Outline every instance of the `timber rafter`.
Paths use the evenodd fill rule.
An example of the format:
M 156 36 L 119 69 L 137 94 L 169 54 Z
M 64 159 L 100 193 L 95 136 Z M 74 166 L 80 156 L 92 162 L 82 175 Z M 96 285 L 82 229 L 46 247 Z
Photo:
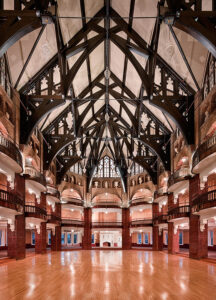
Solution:
M 47 11 L 49 4 L 53 5 L 53 1 L 32 1 L 26 2 L 23 10 L 18 4 L 13 12 L 0 10 L 0 29 L 9 28 L 0 38 L 0 55 L 19 39 L 26 34 L 44 25 L 42 17 L 46 15 L 55 26 L 58 53 L 20 89 L 21 98 L 25 108 L 21 108 L 21 143 L 28 143 L 30 136 L 41 121 L 45 120 L 41 129 L 46 141 L 44 159 L 44 169 L 48 168 L 52 160 L 56 158 L 61 163 L 61 169 L 57 178 L 62 178 L 65 172 L 74 164 L 85 157 L 88 177 L 92 176 L 104 149 L 108 147 L 123 177 L 127 175 L 127 168 L 129 159 L 143 166 L 156 183 L 157 174 L 151 166 L 157 164 L 157 160 L 162 161 L 165 169 L 170 170 L 170 142 L 171 126 L 163 124 L 147 106 L 145 101 L 154 106 L 170 117 L 180 130 L 189 144 L 193 143 L 193 97 L 195 93 L 194 89 L 169 66 L 157 52 L 160 29 L 160 22 L 173 18 L 173 26 L 178 28 L 190 34 L 201 42 L 216 57 L 215 26 L 215 12 L 202 12 L 202 1 L 181 1 L 167 0 L 168 8 L 163 7 L 164 1 L 160 1 L 158 8 L 158 17 L 156 21 L 151 43 L 149 46 L 132 27 L 135 0 L 131 0 L 130 9 L 130 18 L 128 23 L 111 7 L 109 1 L 105 1 L 105 5 L 88 23 L 86 20 L 84 0 L 80 0 L 80 4 L 83 27 L 64 45 L 58 18 Z M 110 67 L 109 58 L 109 45 L 110 41 L 125 55 L 122 81 L 111 71 L 108 80 L 104 74 L 105 69 Z M 93 80 L 90 67 L 90 54 L 103 42 L 108 46 L 105 50 L 105 62 L 104 69 Z M 126 85 L 126 77 L 127 67 L 129 60 L 135 69 L 142 82 L 138 98 Z M 87 64 L 88 85 L 76 96 L 72 84 L 83 63 Z M 53 111 L 68 103 L 67 107 L 50 122 L 46 122 Z M 148 65 L 144 68 L 134 54 L 145 57 Z M 80 56 L 69 69 L 68 59 L 80 53 Z M 160 75 L 160 83 L 155 84 L 154 79 L 156 70 Z M 57 69 L 60 75 L 60 81 L 56 82 L 53 76 Z M 143 126 L 142 116 L 147 118 L 146 126 Z M 135 147 L 139 147 L 137 156 L 133 154 Z M 105 24 L 104 28 L 99 24 L 102 17 Z M 112 100 L 119 105 L 119 110 L 112 104 Z M 79 157 L 75 148 L 79 148 L 82 153 Z M 110 18 L 114 22 L 114 26 L 110 28 Z M 105 97 L 105 104 L 97 106 Z M 20 21 L 15 18 L 15 14 L 21 16 Z M 35 10 L 39 10 L 41 15 L 36 15 Z M 171 81 L 173 90 L 168 87 Z M 93 37 L 89 38 L 89 33 L 93 33 Z M 68 123 L 72 118 L 72 126 Z M 125 34 L 120 36 L 120 32 Z

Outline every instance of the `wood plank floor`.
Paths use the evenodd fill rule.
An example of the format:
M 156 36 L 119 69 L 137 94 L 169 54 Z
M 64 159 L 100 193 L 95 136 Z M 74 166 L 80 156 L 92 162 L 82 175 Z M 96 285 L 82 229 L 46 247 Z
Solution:
M 17 299 L 21 300 L 26 299 L 45 300 L 54 299 L 58 300 L 71 299 L 85 300 L 86 299 L 109 299 L 113 300 L 118 299 L 126 300 L 149 299 L 160 299 L 164 300 L 169 299 L 195 299 L 199 300 L 208 299 L 216 299 L 216 266 L 205 262 L 193 260 L 160 252 L 142 251 L 130 251 L 93 250 L 89 251 L 54 252 L 42 255 L 32 256 L 20 261 L 12 261 L 0 266 L 0 300 Z

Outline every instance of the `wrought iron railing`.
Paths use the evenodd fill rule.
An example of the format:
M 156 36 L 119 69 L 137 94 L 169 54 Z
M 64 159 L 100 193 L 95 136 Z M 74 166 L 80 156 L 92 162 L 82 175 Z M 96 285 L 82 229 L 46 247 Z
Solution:
M 47 214 L 47 220 L 50 221 L 54 221 L 61 222 L 61 217 L 57 216 L 53 214 Z
M 162 187 L 158 189 L 156 193 L 156 194 L 161 195 L 165 194 L 166 192 L 167 194 L 167 187 Z
M 84 225 L 84 221 L 76 219 L 74 219 L 62 218 L 61 220 L 63 225 L 67 225 L 78 226 L 82 226 Z
M 152 219 L 135 219 L 137 220 L 132 220 L 131 223 L 132 226 L 144 225 L 148 225 L 152 224 Z
M 198 147 L 193 156 L 192 168 L 193 168 L 203 159 L 214 152 L 216 152 L 216 135 L 215 135 L 211 137 L 206 141 Z
M 183 167 L 185 168 L 182 168 L 176 171 L 172 174 L 170 176 L 168 181 L 168 185 L 169 187 L 179 181 L 183 180 L 185 177 L 190 176 L 190 170 L 191 169 Z
M 37 206 L 31 205 L 25 205 L 25 213 L 34 214 L 40 215 L 44 217 L 42 218 L 46 218 L 47 214 L 46 210 L 47 209 L 43 208 Z
M 142 203 L 149 203 L 151 200 L 151 198 L 147 198 L 141 197 L 139 198 L 137 198 L 130 200 L 130 203 L 132 206 L 135 205 Z
M 22 157 L 20 152 L 17 146 L 11 141 L 2 135 L 0 133 L 0 152 L 2 152 L 9 156 L 10 157 L 15 161 L 22 167 Z
M 19 197 L 19 196 L 8 191 L 2 190 L 0 188 L 0 201 L 4 202 L 7 206 L 7 204 L 10 205 L 15 205 L 16 210 L 20 210 L 20 206 L 24 207 L 24 200 Z
M 122 222 L 92 222 L 92 227 L 122 227 Z
M 215 186 L 214 190 L 211 190 L 202 194 L 198 195 L 198 197 L 194 199 L 193 203 L 192 204 L 192 212 L 197 211 L 210 207 L 215 206 L 216 208 L 216 187 Z
M 97 202 L 92 202 L 92 205 L 93 207 L 98 206 L 108 207 L 112 206 L 119 207 L 123 204 L 121 202 L 109 201 L 99 201 Z
M 185 205 L 183 206 L 179 206 L 172 209 L 168 211 L 168 220 L 173 219 L 173 216 L 177 216 L 177 217 L 183 214 L 189 214 L 190 212 L 190 205 Z
M 158 223 L 162 223 L 167 222 L 168 218 L 168 215 L 166 214 L 161 214 L 163 215 L 159 214 L 154 214 L 153 219 L 154 223 L 156 220 Z
M 61 200 L 63 203 L 64 201 L 67 202 L 80 206 L 83 206 L 84 202 L 82 199 L 75 198 L 69 197 L 62 197 Z

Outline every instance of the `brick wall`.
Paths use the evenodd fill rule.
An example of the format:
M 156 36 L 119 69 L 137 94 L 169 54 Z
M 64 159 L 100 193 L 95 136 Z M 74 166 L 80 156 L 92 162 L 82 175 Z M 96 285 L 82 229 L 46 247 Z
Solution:
M 11 258 L 21 259 L 25 258 L 25 219 L 24 215 L 17 215 L 15 218 L 15 230 L 13 231 L 12 232 L 8 224 L 8 232 L 7 230 L 8 238 L 8 256 Z
M 200 217 L 195 215 L 191 215 L 190 218 L 190 222 L 189 241 L 189 254 L 190 258 L 200 259 L 208 256 L 208 227 L 209 226 L 205 225 L 205 228 L 202 233 L 200 230 Z
M 40 232 L 39 234 L 36 230 L 35 235 L 35 252 L 39 254 L 47 253 L 46 252 L 46 233 L 47 235 L 46 228 L 46 223 L 44 222 L 42 222 L 40 226 Z
M 169 222 L 168 225 L 168 253 L 173 254 L 178 253 L 179 251 L 179 232 L 178 229 L 176 234 L 174 234 L 174 224 L 173 222 Z
M 84 208 L 84 230 L 83 243 L 83 249 L 91 249 L 91 224 L 92 214 L 92 210 L 89 208 Z
M 130 212 L 128 208 L 123 208 L 122 211 L 122 223 L 123 227 L 122 232 L 122 248 L 123 250 L 130 249 L 131 247 L 131 239 L 129 226 L 130 222 Z

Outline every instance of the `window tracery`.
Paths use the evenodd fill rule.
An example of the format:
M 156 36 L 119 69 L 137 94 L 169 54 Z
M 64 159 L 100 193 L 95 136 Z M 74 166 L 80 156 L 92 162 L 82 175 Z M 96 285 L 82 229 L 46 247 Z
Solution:
M 111 178 L 116 177 L 120 177 L 119 172 L 116 167 L 113 160 L 109 157 L 108 156 L 104 156 L 100 161 L 96 170 L 95 177 L 107 177 Z

